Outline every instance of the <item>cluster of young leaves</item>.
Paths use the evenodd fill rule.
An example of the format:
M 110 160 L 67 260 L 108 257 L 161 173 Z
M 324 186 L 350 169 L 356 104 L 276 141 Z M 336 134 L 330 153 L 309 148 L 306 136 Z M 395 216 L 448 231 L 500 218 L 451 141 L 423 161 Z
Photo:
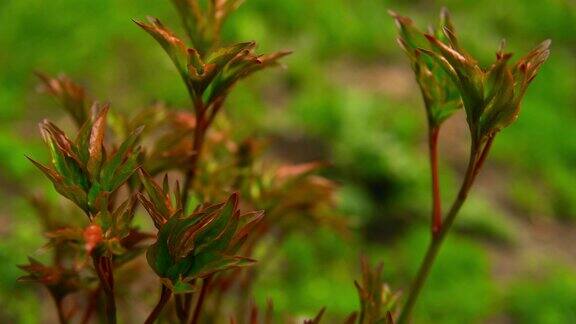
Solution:
M 56 302 L 61 322 L 67 322 L 75 312 L 72 308 L 68 313 L 64 311 L 63 298 L 73 292 L 86 292 L 95 289 L 94 285 L 100 280 L 100 284 L 107 293 L 113 290 L 112 270 L 138 256 L 143 250 L 141 244 L 149 235 L 138 231 L 132 224 L 136 207 L 136 199 L 130 195 L 118 204 L 119 188 L 126 184 L 141 162 L 138 144 L 139 131 L 132 133 L 120 145 L 109 145 L 106 139 L 106 132 L 109 106 L 94 103 L 90 110 L 84 89 L 65 76 L 54 78 L 39 74 L 43 83 L 42 88 L 54 97 L 79 128 L 73 140 L 54 124 L 46 120 L 40 124 L 40 130 L 51 154 L 51 164 L 47 166 L 30 159 L 48 178 L 60 195 L 73 202 L 80 209 L 75 211 L 60 207 L 55 207 L 44 198 L 32 197 L 32 202 L 45 229 L 48 242 L 45 247 L 53 250 L 53 262 L 48 266 L 30 257 L 30 264 L 20 266 L 29 274 L 19 279 L 23 281 L 33 281 L 45 285 Z M 94 267 L 87 261 L 94 258 Z
M 84 123 L 73 141 L 59 128 L 47 120 L 43 121 L 40 126 L 43 137 L 49 147 L 52 158 L 52 169 L 30 159 L 51 181 L 58 192 L 75 203 L 91 218 L 108 203 L 108 197 L 127 181 L 139 164 L 139 148 L 134 146 L 139 134 L 139 129 L 133 133 L 114 151 L 108 153 L 104 146 L 104 142 L 106 127 L 106 116 L 110 106 L 95 104 L 93 108 L 94 114 L 92 118 Z
M 193 283 L 195 279 L 208 277 L 220 271 L 252 264 L 254 260 L 236 255 L 252 230 L 263 217 L 263 212 L 240 213 L 239 207 L 238 194 L 234 193 L 224 203 L 214 204 L 201 204 L 189 215 L 184 214 L 180 200 L 175 198 L 174 206 L 169 197 L 169 184 L 166 176 L 162 189 L 148 175 L 142 173 L 142 180 L 148 199 L 140 193 L 139 198 L 143 205 L 151 216 L 158 231 L 156 242 L 148 248 L 147 257 L 149 264 L 166 285 L 176 293 L 183 293 L 193 291 L 194 287 Z M 176 186 L 175 197 L 179 195 L 179 186 Z
M 438 128 L 442 123 L 456 112 L 461 106 L 461 101 L 457 90 L 450 77 L 438 62 L 426 54 L 423 49 L 429 49 L 429 45 L 425 38 L 425 34 L 416 27 L 411 19 L 400 15 L 393 11 L 389 11 L 390 15 L 395 19 L 400 35 L 397 41 L 410 60 L 411 65 L 421 92 L 426 110 L 429 125 L 433 128 Z M 430 28 L 429 33 L 442 40 L 446 39 L 447 35 L 455 36 L 455 29 L 451 21 L 448 11 L 444 8 L 441 12 L 439 22 L 435 29 Z
M 548 59 L 550 40 L 544 41 L 510 67 L 508 63 L 513 54 L 504 51 L 505 44 L 504 40 L 496 54 L 496 61 L 488 68 L 481 67 L 477 61 L 461 47 L 446 9 L 441 12 L 439 28 L 426 33 L 419 31 L 409 18 L 392 13 L 397 23 L 400 33 L 399 43 L 411 60 L 417 79 L 424 95 L 427 108 L 432 110 L 431 114 L 443 116 L 439 118 L 432 118 L 433 122 L 442 121 L 454 105 L 453 101 L 459 97 L 466 113 L 467 121 L 474 142 L 480 143 L 492 137 L 502 129 L 513 123 L 519 114 L 521 102 L 529 85 L 534 79 L 543 63 Z M 448 112 L 444 113 L 433 112 L 435 108 L 427 107 L 439 106 Z
M 330 227 L 347 235 L 347 228 L 345 220 L 335 210 L 335 199 L 337 187 L 333 182 L 317 174 L 323 165 L 319 163 L 307 163 L 296 165 L 282 165 L 273 161 L 264 161 L 262 156 L 265 150 L 265 144 L 260 139 L 250 138 L 238 142 L 231 139 L 231 131 L 225 122 L 217 124 L 218 128 L 207 136 L 207 145 L 204 153 L 206 163 L 202 164 L 193 192 L 201 191 L 204 196 L 216 201 L 226 198 L 219 193 L 220 188 L 231 188 L 238 191 L 243 198 L 243 203 L 251 209 L 266 211 L 266 217 L 256 226 L 241 250 L 244 256 L 258 259 L 258 265 L 242 271 L 232 271 L 215 276 L 211 281 L 211 293 L 216 301 L 221 296 L 238 295 L 236 299 L 240 309 L 247 308 L 246 301 L 250 299 L 256 279 L 260 276 L 261 270 L 269 265 L 278 246 L 293 233 L 305 231 L 313 235 L 315 230 L 322 227 Z
M 122 250 L 118 245 L 119 241 L 134 233 L 130 225 L 134 216 L 136 206 L 134 197 L 129 197 L 113 209 L 118 189 L 127 182 L 140 164 L 141 156 L 138 141 L 143 127 L 136 128 L 120 145 L 106 145 L 106 135 L 109 105 L 95 102 L 89 109 L 84 88 L 63 75 L 53 78 L 39 74 L 44 89 L 59 101 L 61 106 L 78 125 L 78 132 L 73 141 L 54 124 L 44 119 L 40 126 L 41 133 L 50 150 L 52 163 L 51 168 L 29 158 L 48 178 L 58 192 L 78 206 L 87 216 L 92 225 L 99 227 L 105 237 L 113 240 L 109 247 L 118 252 Z M 50 237 L 54 239 L 71 239 L 85 240 L 87 236 L 81 229 L 79 222 L 59 220 L 60 228 L 55 229 L 52 221 L 47 218 L 48 210 L 38 210 L 46 224 L 52 227 Z M 36 200 L 37 205 L 42 201 Z
M 219 46 L 215 39 L 225 16 L 238 5 L 239 1 L 209 1 L 206 16 L 202 14 L 200 4 L 196 1 L 173 0 L 183 19 L 192 47 L 188 46 L 157 19 L 150 18 L 149 23 L 135 22 L 142 28 L 150 34 L 162 47 L 172 60 L 184 82 L 194 106 L 197 118 L 206 118 L 208 123 L 212 121 L 222 105 L 230 90 L 237 81 L 265 68 L 277 65 L 280 58 L 289 54 L 289 52 L 278 52 L 266 55 L 254 55 L 255 42 L 248 42 L 240 43 L 230 46 Z
M 469 54 L 461 46 L 446 9 L 442 9 L 439 27 L 424 34 L 415 27 L 410 19 L 391 12 L 398 27 L 400 36 L 398 41 L 410 60 L 424 99 L 429 121 L 429 136 L 432 177 L 433 215 L 431 224 L 432 230 L 432 239 L 417 276 L 411 288 L 398 319 L 399 323 L 409 322 L 409 317 L 445 236 L 447 235 L 488 155 L 495 137 L 502 129 L 512 124 L 518 117 L 522 100 L 528 87 L 549 55 L 550 40 L 544 41 L 510 67 L 508 63 L 513 55 L 504 51 L 504 40 L 496 54 L 496 61 L 487 68 L 483 67 Z M 464 110 L 470 135 L 470 155 L 462 184 L 452 206 L 444 216 L 441 212 L 441 200 L 438 171 L 438 153 L 437 149 L 438 133 L 441 123 L 456 110 L 452 108 L 461 104 Z

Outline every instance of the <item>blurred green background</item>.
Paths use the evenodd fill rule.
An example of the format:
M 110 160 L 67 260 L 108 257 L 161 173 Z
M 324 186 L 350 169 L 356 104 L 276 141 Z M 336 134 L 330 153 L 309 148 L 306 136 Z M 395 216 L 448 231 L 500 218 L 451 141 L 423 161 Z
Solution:
M 226 110 L 242 133 L 272 136 L 272 151 L 287 161 L 329 160 L 334 164 L 328 175 L 340 183 L 339 207 L 350 220 L 356 235 L 347 239 L 320 228 L 314 236 L 294 234 L 277 252 L 282 265 L 261 278 L 256 298 L 261 303 L 271 296 L 278 311 L 309 316 L 325 305 L 334 316 L 343 316 L 358 307 L 353 280 L 359 277 L 358 258 L 361 252 L 384 264 L 385 277 L 393 290 L 408 286 L 427 244 L 427 224 L 430 204 L 425 121 L 420 98 L 407 61 L 395 42 L 396 29 L 386 10 L 391 9 L 412 17 L 421 28 L 435 21 L 441 5 L 450 8 L 463 45 L 485 65 L 490 63 L 501 38 L 507 38 L 509 48 L 519 56 L 546 38 L 553 39 L 552 55 L 529 90 L 519 120 L 496 139 L 494 151 L 441 254 L 416 309 L 415 323 L 576 323 L 576 29 L 576 2 L 567 0 L 402 1 L 380 0 L 248 0 L 225 25 L 225 40 L 258 40 L 260 53 L 289 48 L 295 53 L 285 60 L 287 68 L 259 74 L 235 89 Z M 158 99 L 180 107 L 186 105 L 186 93 L 170 61 L 150 37 L 137 28 L 129 19 L 155 15 L 179 32 L 176 15 L 168 0 L 1 0 L 0 5 L 0 301 L 0 322 L 35 323 L 48 320 L 44 314 L 51 306 L 36 289 L 15 282 L 21 271 L 16 268 L 30 254 L 37 254 L 43 240 L 39 224 L 24 196 L 34 192 L 51 191 L 51 187 L 27 161 L 24 156 L 46 157 L 35 125 L 44 117 L 59 121 L 63 116 L 49 99 L 36 93 L 35 70 L 53 74 L 64 72 L 85 84 L 93 97 L 111 101 L 114 109 L 131 112 Z M 450 203 L 465 163 L 467 138 L 461 114 L 449 122 L 441 134 L 443 201 Z

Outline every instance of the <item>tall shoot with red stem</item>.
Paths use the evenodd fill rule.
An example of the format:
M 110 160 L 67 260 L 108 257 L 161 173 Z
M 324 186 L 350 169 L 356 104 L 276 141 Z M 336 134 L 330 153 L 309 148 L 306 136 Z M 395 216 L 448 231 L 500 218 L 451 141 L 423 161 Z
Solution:
M 428 119 L 430 160 L 432 176 L 432 192 L 433 202 L 431 227 L 432 231 L 430 244 L 398 318 L 398 323 L 408 323 L 413 308 L 433 265 L 438 252 L 465 200 L 488 155 L 495 137 L 501 130 L 514 122 L 518 115 L 522 99 L 528 87 L 549 55 L 549 40 L 543 42 L 511 67 L 507 66 L 512 54 L 504 52 L 504 41 L 496 54 L 496 61 L 489 68 L 483 68 L 465 51 L 460 47 L 454 27 L 446 9 L 442 9 L 439 23 L 437 28 L 424 33 L 414 26 L 410 19 L 391 12 L 399 30 L 400 36 L 398 42 L 409 58 L 423 97 Z M 455 200 L 446 215 L 442 218 L 440 191 L 438 169 L 438 133 L 443 122 L 452 115 L 459 107 L 464 109 L 470 136 L 470 156 L 462 184 Z

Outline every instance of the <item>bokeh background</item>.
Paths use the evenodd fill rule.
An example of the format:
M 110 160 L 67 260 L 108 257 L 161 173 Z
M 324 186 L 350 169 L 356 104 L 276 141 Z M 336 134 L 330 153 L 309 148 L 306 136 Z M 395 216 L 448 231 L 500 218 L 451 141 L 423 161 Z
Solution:
M 361 253 L 384 263 L 385 278 L 394 290 L 408 286 L 427 244 L 430 201 L 425 122 L 421 100 L 406 59 L 395 43 L 396 28 L 387 14 L 388 8 L 413 17 L 422 28 L 435 21 L 441 5 L 450 8 L 463 44 L 486 65 L 490 63 L 501 38 L 507 38 L 509 48 L 519 56 L 546 38 L 553 39 L 552 54 L 526 96 L 519 121 L 497 137 L 493 152 L 441 254 L 416 309 L 415 323 L 576 323 L 576 2 L 569 0 L 397 1 L 387 0 L 248 0 L 225 25 L 225 41 L 258 40 L 260 52 L 291 48 L 295 53 L 284 61 L 288 68 L 260 73 L 234 90 L 226 110 L 243 134 L 271 136 L 270 151 L 279 158 L 291 162 L 325 160 L 333 163 L 327 174 L 340 184 L 339 208 L 352 224 L 354 236 L 348 238 L 321 227 L 311 235 L 293 234 L 273 256 L 283 261 L 282 269 L 272 269 L 260 279 L 256 299 L 262 303 L 270 296 L 279 312 L 310 315 L 326 305 L 330 314 L 345 316 L 358 306 L 353 280 L 359 276 L 358 258 Z M 38 254 L 43 238 L 38 221 L 24 197 L 33 192 L 51 192 L 51 187 L 24 157 L 28 154 L 46 160 L 36 125 L 45 116 L 57 121 L 64 117 L 51 100 L 36 93 L 35 70 L 56 74 L 63 71 L 86 86 L 93 97 L 111 101 L 114 109 L 131 112 L 158 99 L 180 107 L 187 103 L 186 93 L 172 64 L 151 38 L 136 27 L 129 19 L 155 15 L 179 32 L 176 15 L 168 0 L 1 0 L 0 5 L 0 249 L 0 323 L 35 323 L 49 320 L 50 301 L 38 289 L 15 282 L 21 273 L 15 265 L 25 262 L 27 254 Z M 467 137 L 461 113 L 449 122 L 441 135 L 443 201 L 450 203 L 465 163 Z

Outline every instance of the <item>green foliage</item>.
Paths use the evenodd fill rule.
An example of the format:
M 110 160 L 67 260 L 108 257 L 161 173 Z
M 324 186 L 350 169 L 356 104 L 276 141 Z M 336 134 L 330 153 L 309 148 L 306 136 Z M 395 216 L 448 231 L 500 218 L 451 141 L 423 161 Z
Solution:
M 289 236 L 279 245 L 277 255 L 264 265 L 256 264 L 263 267 L 263 272 L 256 282 L 256 300 L 262 305 L 269 299 L 273 300 L 276 312 L 312 317 L 321 307 L 326 307 L 327 312 L 325 320 L 333 319 L 340 323 L 350 313 L 359 309 L 358 297 L 352 280 L 358 278 L 361 272 L 357 262 L 348 262 L 359 257 L 350 242 L 325 229 L 316 232 L 314 236 L 296 232 Z
M 438 321 L 444 323 L 457 323 L 481 321 L 493 315 L 494 307 L 499 301 L 494 298 L 496 287 L 491 280 L 491 268 L 487 253 L 477 244 L 465 238 L 455 236 L 448 239 L 439 256 L 437 262 L 431 272 L 428 284 L 421 297 L 421 302 L 416 307 L 414 321 L 423 322 Z M 397 247 L 400 251 L 395 251 L 394 255 L 402 255 L 410 265 L 409 274 L 415 274 L 418 259 L 422 259 L 422 254 L 428 235 L 423 228 L 410 233 L 405 240 L 398 242 Z M 406 279 L 406 273 L 400 274 Z
M 511 285 L 506 291 L 506 312 L 516 321 L 524 323 L 544 324 L 561 323 L 568 323 L 576 321 L 576 283 L 571 266 L 563 266 L 551 265 L 549 270 L 546 270 L 542 273 L 522 276 Z

